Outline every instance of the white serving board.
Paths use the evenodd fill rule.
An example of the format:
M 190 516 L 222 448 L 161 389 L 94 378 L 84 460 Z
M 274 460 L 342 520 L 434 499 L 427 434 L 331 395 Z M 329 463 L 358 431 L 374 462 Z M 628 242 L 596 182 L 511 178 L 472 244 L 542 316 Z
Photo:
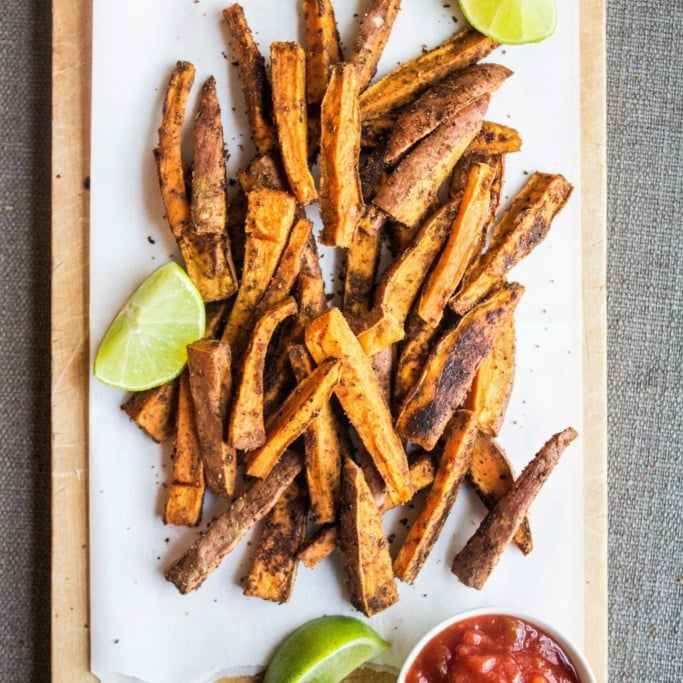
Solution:
M 196 593 L 182 597 L 163 577 L 163 569 L 186 548 L 197 531 L 164 527 L 161 516 L 169 455 L 139 432 L 118 408 L 124 395 L 92 380 L 90 398 L 90 489 L 91 669 L 103 682 L 135 680 L 153 683 L 202 683 L 223 675 L 254 672 L 264 664 L 276 643 L 298 624 L 324 613 L 355 614 L 346 599 L 337 560 L 331 558 L 313 572 L 301 568 L 291 602 L 281 607 L 242 596 L 239 578 L 245 574 L 250 551 L 245 541 Z M 93 34 L 90 284 L 91 304 L 91 358 L 111 318 L 137 284 L 176 251 L 164 219 L 151 150 L 155 145 L 163 91 L 175 60 L 187 59 L 198 67 L 191 109 L 202 81 L 212 73 L 217 79 L 230 158 L 228 174 L 233 175 L 252 155 L 236 71 L 232 66 L 220 13 L 226 2 L 182 0 L 93 0 Z M 582 429 L 581 195 L 579 185 L 579 3 L 559 3 L 559 31 L 542 45 L 500 48 L 488 59 L 510 66 L 516 73 L 494 98 L 487 118 L 518 127 L 525 141 L 522 153 L 509 156 L 504 198 L 514 195 L 532 170 L 563 173 L 577 187 L 572 199 L 557 219 L 547 240 L 510 275 L 528 287 L 517 313 L 518 347 L 516 384 L 500 440 L 517 468 L 521 468 L 551 434 L 570 424 Z M 483 510 L 470 491 L 464 489 L 415 587 L 400 584 L 400 603 L 370 621 L 393 645 L 381 662 L 396 668 L 419 636 L 443 618 L 470 607 L 504 605 L 550 620 L 581 646 L 584 638 L 584 519 L 582 443 L 579 438 L 542 491 L 530 514 L 536 547 L 528 559 L 511 547 L 482 593 L 463 587 L 449 572 L 450 561 L 481 521 Z M 379 70 L 380 75 L 421 50 L 441 42 L 463 23 L 453 24 L 454 10 L 441 0 L 405 0 Z M 296 0 L 243 0 L 245 12 L 265 54 L 273 40 L 296 40 L 301 36 Z M 351 44 L 359 2 L 340 0 L 334 2 L 344 45 Z M 400 513 L 386 519 L 386 532 L 401 535 Z M 329 272 L 333 259 L 326 255 L 322 266 Z M 212 517 L 209 503 L 204 519 Z

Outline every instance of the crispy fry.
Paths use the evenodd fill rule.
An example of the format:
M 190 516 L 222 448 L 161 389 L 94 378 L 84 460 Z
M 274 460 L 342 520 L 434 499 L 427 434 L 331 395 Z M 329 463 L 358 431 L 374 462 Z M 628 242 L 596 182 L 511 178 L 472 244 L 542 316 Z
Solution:
M 454 311 L 461 315 L 467 312 L 490 291 L 506 274 L 515 265 L 533 250 L 547 235 L 553 219 L 569 198 L 573 188 L 562 175 L 534 173 L 520 193 L 516 196 L 508 210 L 493 229 L 492 241 L 488 251 L 473 263 L 467 271 L 461 288 L 449 303 Z
M 414 147 L 393 172 L 381 185 L 373 201 L 381 209 L 397 221 L 413 228 L 420 222 L 435 200 L 438 190 L 456 163 L 479 130 L 488 105 L 489 97 L 484 95 L 460 111 L 460 116 L 444 124 Z
M 381 245 L 381 231 L 368 232 L 359 226 L 354 233 L 350 247 L 346 253 L 346 264 L 343 299 L 343 311 L 351 319 L 358 319 L 369 312 L 377 267 L 379 260 Z M 368 210 L 374 210 L 373 206 L 368 206 Z
M 502 426 L 513 386 L 515 371 L 515 329 L 514 316 L 510 315 L 506 320 L 495 341 L 491 350 L 481 363 L 474 378 L 465 406 L 476 414 L 479 428 L 483 432 L 492 436 L 497 436 Z
M 302 434 L 320 413 L 322 406 L 326 405 L 331 394 L 341 377 L 341 364 L 333 359 L 320 364 L 313 373 L 297 386 L 277 412 L 272 416 L 267 425 L 266 444 L 249 454 L 247 472 L 250 476 L 262 478 L 267 476 L 289 445 Z
M 490 510 L 510 489 L 514 482 L 513 472 L 502 447 L 490 436 L 479 431 L 474 443 L 472 461 L 468 475 L 469 480 L 483 504 Z M 525 517 L 514 535 L 513 541 L 526 556 L 533 550 L 533 542 L 528 518 Z
M 522 140 L 518 131 L 512 128 L 493 122 L 485 121 L 480 131 L 467 149 L 466 154 L 504 154 L 516 152 L 520 150 L 522 145 Z
M 205 487 L 204 468 L 201 457 L 197 429 L 187 373 L 181 376 L 179 387 L 176 426 L 176 438 L 173 456 L 173 481 L 169 488 L 164 515 L 164 523 L 181 526 L 196 526 L 200 521 Z
M 298 202 L 305 205 L 317 200 L 317 192 L 308 165 L 307 116 L 305 85 L 305 54 L 296 42 L 273 42 L 271 46 L 271 74 L 273 94 L 273 106 L 278 138 L 283 162 L 290 187 Z
M 393 564 L 394 574 L 401 580 L 408 583 L 413 583 L 437 540 L 454 502 L 461 482 L 467 473 L 472 459 L 472 448 L 476 433 L 476 419 L 473 413 L 463 410 L 456 413 L 451 422 L 435 478 L 424 504 L 413 523 Z
M 237 473 L 236 454 L 226 441 L 225 430 L 228 408 L 230 402 L 232 389 L 231 355 L 229 346 L 225 343 L 210 339 L 205 339 L 188 346 L 189 383 L 194 405 L 201 454 L 208 486 L 216 495 L 229 496 L 234 495 Z
M 436 263 L 427 277 L 416 311 L 422 320 L 432 325 L 437 325 L 440 321 L 447 304 L 460 282 L 469 264 L 480 252 L 484 242 L 486 226 L 490 215 L 491 189 L 496 172 L 493 167 L 483 164 L 475 164 L 470 170 L 467 183 L 453 227 Z
M 266 74 L 265 63 L 246 20 L 243 8 L 236 3 L 224 10 L 223 14 L 232 39 L 232 51 L 238 63 L 238 69 L 247 109 L 247 113 L 255 146 L 260 154 L 267 153 L 275 146 L 275 136 L 272 124 L 270 90 Z
M 294 198 L 284 192 L 266 189 L 259 189 L 248 193 L 248 212 L 245 227 L 246 237 L 244 267 L 240 287 L 226 326 L 223 337 L 230 345 L 233 355 L 239 356 L 253 325 L 257 306 L 264 294 L 279 261 L 288 239 L 296 208 Z
M 338 426 L 330 402 L 321 406 L 319 415 L 311 422 L 304 435 L 306 459 L 306 472 L 311 508 L 314 520 L 318 524 L 330 523 L 336 519 L 341 467 L 341 452 L 338 433 Z M 293 345 L 289 350 L 289 357 L 297 382 L 302 382 L 314 372 L 314 363 L 303 345 Z
M 295 480 L 278 500 L 266 519 L 247 578 L 244 594 L 282 604 L 290 599 L 294 583 L 298 561 L 297 552 L 304 536 L 306 521 L 306 500 L 304 492 Z
M 330 67 L 343 60 L 340 37 L 337 28 L 333 6 L 331 0 L 302 0 L 305 36 L 306 58 L 306 82 L 307 100 L 309 105 L 317 105 L 322 101 L 327 87 Z
M 466 29 L 457 33 L 441 45 L 401 65 L 364 91 L 360 101 L 362 122 L 382 116 L 409 102 L 420 92 L 426 89 L 452 72 L 468 67 L 486 56 L 498 46 L 495 42 L 472 29 Z
M 178 391 L 178 378 L 163 385 L 148 390 L 132 393 L 126 401 L 122 404 L 121 408 L 135 424 L 156 442 L 161 443 L 171 438 L 174 434 Z
M 394 344 L 404 338 L 404 329 L 402 324 L 394 316 L 390 311 L 385 311 L 378 307 L 368 314 L 362 324 L 365 329 L 359 332 L 357 336 L 360 344 L 367 355 L 371 357 Z
M 359 91 L 364 90 L 374 76 L 385 46 L 388 40 L 395 20 L 400 8 L 401 0 L 372 0 L 372 4 L 364 13 L 360 19 L 358 34 L 349 62 L 353 65 L 358 74 L 358 85 Z
M 321 240 L 324 244 L 331 246 L 349 247 L 357 224 L 363 210 L 363 200 L 358 169 L 360 150 L 360 123 L 356 71 L 350 63 L 332 66 L 329 82 L 321 108 L 320 191 L 320 206 L 324 227 Z
M 286 179 L 283 174 L 283 171 L 279 162 L 272 153 L 259 155 L 252 160 L 248 166 L 240 171 L 238 175 L 238 180 L 243 191 L 246 195 L 253 190 L 266 189 L 286 191 Z
M 231 250 L 227 234 L 215 235 L 209 234 L 199 235 L 188 233 L 178 240 L 178 246 L 186 266 L 188 274 L 202 295 L 204 301 L 209 302 L 224 300 L 232 296 L 238 287 L 236 270 L 232 259 Z
M 407 396 L 397 419 L 396 426 L 401 437 L 408 441 L 418 444 L 428 451 L 433 449 L 443 433 L 455 410 L 464 400 L 478 366 L 489 351 L 505 323 L 506 316 L 511 314 L 525 289 L 517 283 L 505 285 L 465 316 L 458 325 L 443 335 L 428 359 L 418 382 Z
M 341 511 L 340 516 L 339 543 L 343 555 L 346 578 L 352 604 L 366 615 L 371 616 L 387 608 L 399 600 L 391 565 L 388 545 L 382 529 L 380 515 L 360 468 L 347 457 L 343 466 Z
M 296 314 L 297 308 L 293 298 L 287 297 L 274 306 L 266 310 L 255 325 L 241 365 L 240 382 L 230 415 L 229 428 L 229 443 L 233 448 L 246 451 L 252 451 L 265 443 L 266 437 L 264 422 L 264 407 L 263 398 L 264 370 L 268 346 L 277 326 L 288 317 Z
M 494 175 L 489 194 L 489 213 L 482 234 L 483 241 L 481 246 L 484 246 L 489 229 L 493 225 L 500 201 L 505 170 L 505 162 L 504 155 L 498 154 L 468 153 L 459 160 L 454 169 L 451 179 L 449 193 L 452 200 L 457 201 L 462 201 L 470 172 L 475 165 L 482 164 L 492 167 L 494 171 Z
M 237 545 L 244 535 L 269 513 L 280 497 L 288 488 L 302 469 L 301 456 L 290 451 L 283 456 L 267 478 L 257 481 L 238 497 L 226 511 L 214 519 L 206 531 L 198 537 L 182 557 L 177 560 L 166 572 L 166 578 L 177 587 L 180 593 L 184 594 L 196 590 L 208 576 Z
M 385 170 L 383 160 L 383 149 L 379 146 L 378 148 L 367 150 L 361 150 L 359 165 L 359 173 L 364 202 L 369 202 L 373 199 L 379 186 L 385 175 Z M 380 226 L 369 229 L 366 224 L 364 230 L 376 233 Z M 366 215 L 369 209 L 374 207 L 370 206 L 366 206 L 362 219 L 368 220 Z M 359 227 L 362 225 L 359 221 Z
M 438 328 L 424 323 L 416 317 L 408 323 L 408 330 L 398 361 L 394 380 L 393 393 L 393 405 L 398 411 L 405 398 L 417 382 L 435 341 L 438 335 Z
M 385 155 L 385 164 L 394 165 L 411 147 L 438 127 L 458 116 L 462 109 L 481 96 L 493 94 L 512 73 L 508 68 L 495 64 L 477 64 L 451 75 L 428 90 L 402 112 L 392 127 Z
M 334 307 L 317 318 L 307 326 L 305 333 L 306 346 L 316 362 L 321 363 L 329 357 L 343 359 L 340 383 L 335 388 L 335 393 L 349 419 L 358 433 L 386 484 L 389 494 L 394 501 L 401 502 L 408 500 L 412 494 L 409 479 L 408 463 L 404 449 L 393 427 L 391 415 L 380 386 L 369 359 L 340 311 Z
M 508 492 L 503 496 L 489 513 L 475 533 L 453 560 L 452 571 L 465 585 L 477 589 L 482 589 L 505 549 L 512 539 L 527 513 L 528 509 L 559 460 L 564 450 L 577 436 L 576 431 L 570 427 L 555 435 L 548 441 L 527 466 Z

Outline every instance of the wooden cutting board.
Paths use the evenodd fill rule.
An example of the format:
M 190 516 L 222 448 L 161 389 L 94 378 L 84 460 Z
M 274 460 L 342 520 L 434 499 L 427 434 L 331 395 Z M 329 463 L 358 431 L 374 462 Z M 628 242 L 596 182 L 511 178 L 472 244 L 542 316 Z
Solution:
M 52 286 L 52 680 L 61 683 L 77 683 L 97 680 L 89 672 L 88 536 L 88 280 L 91 9 L 91 0 L 53 0 Z M 605 81 L 605 0 L 581 0 L 582 114 L 582 194 L 584 322 L 585 565 L 585 611 L 586 653 L 599 683 L 607 683 L 607 558 L 606 369 L 606 114 Z M 374 672 L 361 672 L 350 679 L 358 683 L 388 683 L 394 677 Z M 252 679 L 232 679 L 231 683 L 246 683 Z

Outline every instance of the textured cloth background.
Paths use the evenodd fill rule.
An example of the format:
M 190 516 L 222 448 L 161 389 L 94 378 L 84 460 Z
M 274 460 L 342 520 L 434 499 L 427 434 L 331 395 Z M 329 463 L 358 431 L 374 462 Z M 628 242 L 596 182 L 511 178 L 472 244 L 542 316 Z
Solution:
M 683 419 L 683 248 L 683 170 L 683 0 L 610 0 L 608 23 L 609 75 L 609 246 L 610 614 L 611 681 L 640 683 L 683 681 Z M 49 680 L 49 375 L 50 19 L 48 1 L 4 0 L 0 30 L 0 385 L 0 682 Z

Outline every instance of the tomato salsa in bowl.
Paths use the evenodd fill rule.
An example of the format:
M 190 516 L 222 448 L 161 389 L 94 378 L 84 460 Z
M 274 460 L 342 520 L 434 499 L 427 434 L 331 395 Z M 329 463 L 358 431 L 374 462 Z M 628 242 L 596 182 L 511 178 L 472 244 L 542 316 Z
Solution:
M 507 610 L 491 610 L 487 609 L 468 612 L 443 622 L 425 636 L 410 654 L 401 671 L 397 683 L 594 683 L 594 678 L 585 659 L 577 649 L 554 629 L 536 619 L 522 616 Z

